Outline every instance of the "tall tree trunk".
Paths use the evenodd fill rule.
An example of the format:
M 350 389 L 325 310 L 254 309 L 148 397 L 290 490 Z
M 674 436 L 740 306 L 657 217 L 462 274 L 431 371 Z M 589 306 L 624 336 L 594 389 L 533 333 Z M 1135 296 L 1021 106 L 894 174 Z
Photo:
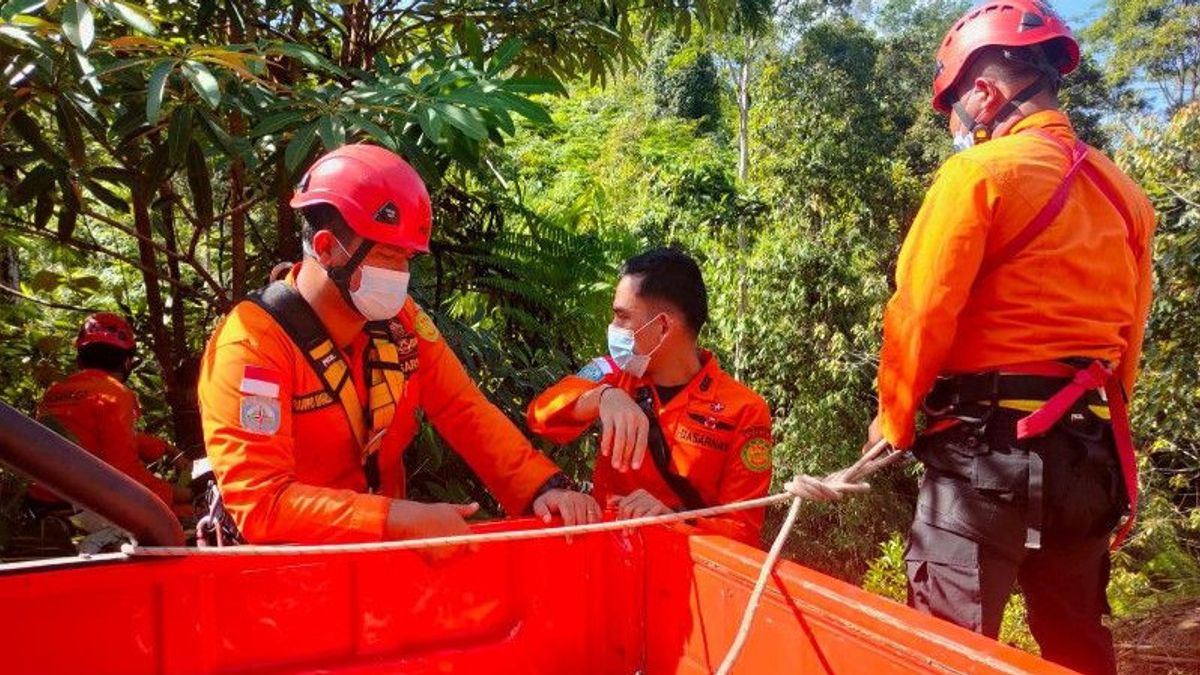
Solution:
M 164 323 L 167 312 L 159 281 L 157 255 L 151 243 L 154 232 L 150 210 L 154 187 L 149 184 L 144 175 L 130 185 L 135 230 L 139 236 L 137 241 L 139 262 L 141 269 L 150 321 L 150 347 L 161 369 L 165 398 L 170 402 L 173 394 L 178 388 L 176 380 L 177 360 L 172 345 L 172 341 Z M 140 158 L 134 157 L 129 166 L 141 166 Z
M 196 390 L 199 368 L 199 354 L 193 354 L 188 344 L 186 316 L 183 293 L 178 287 L 170 286 L 171 337 L 170 341 L 173 361 L 173 377 L 169 380 L 164 379 L 166 400 L 171 410 L 174 435 L 177 445 L 193 459 L 203 456 L 203 439 Z M 161 189 L 158 213 L 166 247 L 172 253 L 178 253 L 179 249 L 174 206 L 176 196 L 167 182 Z M 167 263 L 168 271 L 172 278 L 183 279 L 177 258 L 168 256 Z
M 246 231 L 246 210 L 238 208 L 245 200 L 245 163 L 239 156 L 232 163 L 230 169 L 231 182 L 229 202 L 234 208 L 231 218 L 231 253 L 232 261 L 231 279 L 232 295 L 231 302 L 236 303 L 246 295 L 247 287 Z M 237 139 L 245 134 L 245 120 L 241 112 L 235 109 L 230 114 L 230 134 Z M 229 24 L 229 34 L 232 44 L 241 44 L 245 39 L 245 35 L 233 21 Z
M 295 262 L 301 258 L 301 249 L 295 213 L 289 203 L 293 190 L 287 169 L 284 160 L 284 153 L 280 151 L 276 160 L 276 179 L 273 186 L 276 204 L 276 218 L 278 226 L 278 238 L 276 250 L 276 262 L 288 261 Z
M 737 72 L 736 83 L 739 120 L 738 139 L 738 186 L 744 189 L 748 180 L 749 164 L 749 127 L 751 62 L 754 45 L 753 37 L 747 35 L 745 39 L 745 51 Z M 748 307 L 746 258 L 748 254 L 746 227 L 742 217 L 738 217 L 736 230 L 738 258 L 738 290 L 734 358 L 734 374 L 736 378 L 742 378 L 745 359 L 745 323 Z

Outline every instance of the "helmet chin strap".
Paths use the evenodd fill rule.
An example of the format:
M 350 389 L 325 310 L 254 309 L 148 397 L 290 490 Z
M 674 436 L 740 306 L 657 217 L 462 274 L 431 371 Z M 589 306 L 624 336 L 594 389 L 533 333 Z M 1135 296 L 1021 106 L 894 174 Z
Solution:
M 976 144 L 990 140 L 995 129 L 1018 111 L 1019 107 L 1042 90 L 1046 86 L 1045 76 L 1039 76 L 1036 80 L 1013 96 L 998 110 L 989 123 L 983 123 L 970 115 L 961 101 L 957 101 L 951 105 L 954 112 L 972 135 Z
M 364 238 L 361 243 L 344 264 L 336 267 L 330 266 L 325 268 L 328 277 L 339 291 L 348 306 L 357 309 L 352 297 L 349 285 L 350 279 L 365 258 L 373 248 L 374 242 Z

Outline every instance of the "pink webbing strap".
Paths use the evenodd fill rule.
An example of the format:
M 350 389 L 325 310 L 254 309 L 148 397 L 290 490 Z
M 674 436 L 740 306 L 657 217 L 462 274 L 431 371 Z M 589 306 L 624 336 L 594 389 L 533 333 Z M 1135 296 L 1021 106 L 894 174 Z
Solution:
M 1051 429 L 1071 408 L 1075 403 L 1089 391 L 1105 386 L 1112 374 L 1111 370 L 1102 362 L 1098 360 L 1092 362 L 1088 367 L 1075 372 L 1071 382 L 1057 392 L 1035 411 L 1017 422 L 1017 438 L 1022 439 L 1042 435 Z
M 1070 156 L 1071 164 L 1060 184 L 1049 200 L 1029 224 L 1002 248 L 996 255 L 984 260 L 977 275 L 977 279 L 984 278 L 998 267 L 1011 259 L 1026 247 L 1053 223 L 1064 207 L 1077 174 L 1083 166 L 1088 152 L 1088 146 L 1077 139 L 1073 148 L 1051 134 L 1040 129 L 1033 129 L 1032 131 L 1050 140 L 1064 149 Z

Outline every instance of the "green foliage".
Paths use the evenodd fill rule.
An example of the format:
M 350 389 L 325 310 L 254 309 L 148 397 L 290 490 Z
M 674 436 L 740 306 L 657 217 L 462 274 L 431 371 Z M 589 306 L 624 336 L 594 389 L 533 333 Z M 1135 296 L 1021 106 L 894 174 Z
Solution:
M 683 119 L 698 121 L 697 133 L 711 133 L 722 128 L 720 116 L 722 92 L 713 53 L 694 40 L 686 45 L 680 45 L 675 41 L 664 40 L 659 46 L 650 67 L 652 73 L 656 106 L 659 113 Z
M 1141 438 L 1150 487 L 1170 496 L 1171 512 L 1156 526 L 1168 528 L 1167 541 L 1176 540 L 1194 558 L 1200 558 L 1200 406 L 1200 374 L 1194 365 L 1200 347 L 1200 210 L 1200 177 L 1196 149 L 1200 144 L 1200 104 L 1192 104 L 1177 111 L 1167 126 L 1149 117 L 1141 124 L 1141 142 L 1129 144 L 1117 158 L 1150 195 L 1159 217 L 1154 246 L 1156 294 L 1147 331 L 1142 368 L 1133 408 L 1134 426 Z M 1141 529 L 1146 536 L 1152 531 L 1148 522 Z M 1161 543 L 1140 554 L 1150 555 Z
M 1105 3 L 1103 15 L 1084 32 L 1084 36 L 1102 50 L 1110 83 L 1117 84 L 1131 81 L 1141 81 L 1152 87 L 1151 93 L 1164 101 L 1169 111 L 1174 111 L 1196 100 L 1200 90 L 1200 5 L 1191 0 L 1110 0 Z

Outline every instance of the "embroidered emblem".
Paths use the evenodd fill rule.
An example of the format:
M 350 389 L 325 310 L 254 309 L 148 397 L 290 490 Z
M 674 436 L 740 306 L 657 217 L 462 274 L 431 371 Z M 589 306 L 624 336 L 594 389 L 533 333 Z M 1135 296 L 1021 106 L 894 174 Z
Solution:
M 240 408 L 240 423 L 243 429 L 264 435 L 273 435 L 278 431 L 281 423 L 280 404 L 277 399 L 260 396 L 246 396 L 241 399 Z
M 606 376 L 616 371 L 606 357 L 598 357 L 586 364 L 577 374 L 578 377 L 594 382 L 599 382 Z
M 725 405 L 719 401 L 714 401 L 710 407 L 713 412 L 718 413 L 724 411 Z
M 588 362 L 577 374 L 577 376 L 592 382 L 598 382 L 603 379 L 604 374 L 600 367 L 594 362 Z
M 440 335 L 434 323 L 427 313 L 423 310 L 419 310 L 414 320 L 414 329 L 418 336 L 427 341 L 434 342 L 438 340 Z
M 771 457 L 773 445 L 769 439 L 761 437 L 755 437 L 747 441 L 742 448 L 741 457 L 746 468 L 753 472 L 761 472 L 771 469 Z

